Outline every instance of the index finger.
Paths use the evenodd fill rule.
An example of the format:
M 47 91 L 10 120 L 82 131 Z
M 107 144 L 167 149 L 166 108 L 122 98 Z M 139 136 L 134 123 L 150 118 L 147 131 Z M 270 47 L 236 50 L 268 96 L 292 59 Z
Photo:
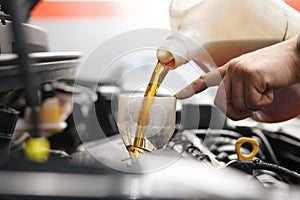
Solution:
M 225 65 L 216 69 L 201 76 L 186 87 L 179 91 L 175 96 L 179 99 L 185 99 L 203 91 L 209 87 L 215 86 L 219 85 L 225 75 L 226 71 Z

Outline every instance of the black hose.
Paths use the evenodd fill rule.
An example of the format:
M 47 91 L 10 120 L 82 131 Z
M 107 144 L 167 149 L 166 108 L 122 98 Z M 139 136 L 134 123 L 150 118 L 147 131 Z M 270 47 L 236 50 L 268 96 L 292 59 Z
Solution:
M 292 171 L 290 170 L 285 168 L 278 165 L 272 164 L 271 163 L 259 162 L 259 160 L 255 160 L 254 162 L 253 160 L 253 169 L 259 169 L 266 170 L 278 173 L 279 174 L 283 175 L 290 178 L 294 180 L 298 183 L 300 183 L 300 174 L 296 173 L 298 172 Z
M 258 136 L 260 138 L 264 145 L 267 151 L 266 152 L 268 153 L 268 157 L 272 160 L 271 161 L 277 165 L 279 165 L 279 162 L 268 140 L 262 131 L 258 129 L 253 129 L 252 132 Z

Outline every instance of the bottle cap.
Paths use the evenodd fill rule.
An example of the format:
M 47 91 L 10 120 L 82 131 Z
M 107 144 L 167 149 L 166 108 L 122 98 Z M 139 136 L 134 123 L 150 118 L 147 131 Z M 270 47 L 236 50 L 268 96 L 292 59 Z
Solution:
M 171 36 L 162 44 L 160 46 L 157 51 L 157 57 L 159 61 L 163 63 L 167 63 L 171 61 L 173 58 L 175 61 L 174 69 L 175 68 L 184 64 L 195 58 L 198 54 L 199 55 L 203 48 L 196 43 L 193 39 L 199 37 L 198 32 L 194 29 L 181 29 L 180 32 L 175 33 Z

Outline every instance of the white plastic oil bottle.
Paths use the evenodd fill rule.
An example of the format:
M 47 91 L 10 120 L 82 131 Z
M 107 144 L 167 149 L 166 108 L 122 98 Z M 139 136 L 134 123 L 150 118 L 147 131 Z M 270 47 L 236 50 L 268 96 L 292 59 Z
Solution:
M 221 66 L 234 57 L 287 39 L 299 33 L 300 33 L 300 13 L 289 6 L 282 0 L 172 0 L 169 8 L 171 27 L 175 33 L 166 40 L 157 50 L 157 57 L 160 62 L 167 63 L 173 59 L 175 60 L 175 68 L 192 60 L 201 60 L 201 51 L 206 50 L 217 66 Z M 208 71 L 212 69 L 204 69 L 204 71 Z

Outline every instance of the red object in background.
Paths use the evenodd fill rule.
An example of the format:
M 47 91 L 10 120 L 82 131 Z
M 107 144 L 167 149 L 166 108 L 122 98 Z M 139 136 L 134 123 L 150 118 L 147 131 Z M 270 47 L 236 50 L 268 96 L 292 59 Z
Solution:
M 31 12 L 31 19 L 51 19 L 55 18 L 59 19 L 63 19 L 86 18 L 97 18 L 118 17 L 120 16 L 125 17 L 132 14 L 134 12 L 138 12 L 139 3 L 133 7 L 125 7 L 128 6 L 125 2 L 107 1 L 84 1 L 86 0 L 78 1 L 47 1 L 41 0 Z M 286 3 L 300 12 L 300 0 L 285 0 Z M 136 4 L 137 2 L 133 3 Z
M 121 14 L 118 8 L 121 4 L 117 2 L 101 1 L 47 1 L 41 0 L 31 12 L 31 18 L 34 19 L 45 19 L 49 18 L 51 19 L 56 18 L 60 19 L 69 18 L 101 18 L 117 16 Z
M 286 3 L 295 9 L 300 12 L 300 0 L 285 0 Z

